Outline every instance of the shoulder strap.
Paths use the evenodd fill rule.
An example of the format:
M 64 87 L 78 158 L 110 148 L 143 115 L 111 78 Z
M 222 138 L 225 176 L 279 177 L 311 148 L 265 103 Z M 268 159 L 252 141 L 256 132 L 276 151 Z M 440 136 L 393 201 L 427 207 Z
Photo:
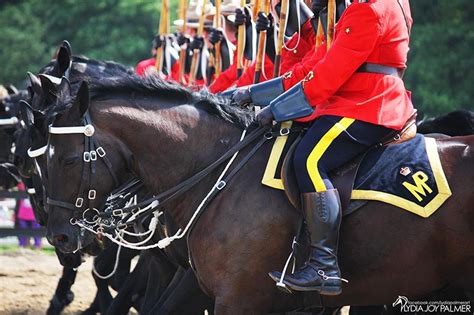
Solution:
M 411 31 L 409 25 L 408 20 L 403 7 L 402 0 L 399 0 L 397 1 L 400 7 L 403 14 L 407 29 L 409 36 L 410 36 Z

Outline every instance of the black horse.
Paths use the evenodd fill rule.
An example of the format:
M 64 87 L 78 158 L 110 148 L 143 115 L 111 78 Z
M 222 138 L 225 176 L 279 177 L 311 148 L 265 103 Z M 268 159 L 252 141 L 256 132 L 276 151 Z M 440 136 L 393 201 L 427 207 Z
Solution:
M 434 133 L 439 133 L 451 136 L 457 136 L 470 135 L 474 134 L 474 112 L 466 110 L 456 110 L 441 116 L 433 118 L 425 119 L 418 123 L 418 131 L 423 134 Z
M 28 156 L 27 149 L 40 147 L 45 141 L 44 134 L 47 128 L 42 123 L 44 115 L 39 109 L 41 105 L 53 99 L 53 97 L 42 95 L 41 82 L 36 76 L 30 75 L 29 93 L 17 93 L 18 97 L 8 99 L 8 105 L 11 113 L 14 108 L 15 113 L 22 123 L 17 125 L 17 129 L 15 133 L 15 143 L 14 162 L 23 177 L 23 181 L 29 190 L 34 192 L 29 195 L 38 223 L 47 224 L 47 212 L 45 211 L 44 192 L 41 179 L 34 165 L 33 160 Z M 70 289 L 74 282 L 77 273 L 76 268 L 82 263 L 82 252 L 67 254 L 56 251 L 59 261 L 64 267 L 62 275 L 46 314 L 59 314 L 72 300 L 74 295 Z M 107 280 L 103 280 L 93 275 L 99 288 L 95 299 L 88 311 L 94 314 L 101 309 L 105 311 L 112 298 L 108 290 Z M 130 270 L 130 263 L 129 250 L 123 250 L 122 258 L 118 267 L 118 275 L 112 278 L 117 289 L 123 282 Z M 108 274 L 115 262 L 113 253 L 105 252 L 96 267 L 99 273 Z M 125 68 L 113 63 L 100 63 L 94 62 L 94 66 L 89 66 L 85 75 L 89 73 L 96 73 L 113 68 L 114 70 L 126 72 Z M 38 108 L 33 111 L 20 101 L 28 101 L 35 104 Z M 54 68 L 60 61 L 56 60 L 49 64 Z M 82 61 L 87 62 L 86 58 L 78 57 Z M 76 72 L 78 67 L 74 68 Z
M 342 225 L 339 250 L 342 272 L 350 280 L 340 296 L 320 298 L 316 293 L 285 295 L 276 290 L 267 272 L 281 268 L 301 217 L 290 205 L 283 194 L 259 185 L 270 147 L 267 143 L 242 169 L 200 216 L 187 238 L 192 263 L 202 288 L 215 299 L 216 314 L 256 314 L 321 305 L 337 306 L 346 305 L 389 304 L 399 295 L 417 296 L 429 293 L 448 284 L 473 292 L 474 274 L 469 245 L 474 239 L 471 227 L 474 217 L 471 207 L 474 197 L 464 183 L 474 179 L 472 146 L 474 142 L 473 136 L 438 140 L 439 153 L 453 196 L 427 221 L 387 204 L 371 202 L 346 218 Z M 199 96 L 179 87 L 150 78 L 123 77 L 103 80 L 93 86 L 90 95 L 87 85 L 83 84 L 77 94 L 72 94 L 64 85 L 57 108 L 48 116 L 55 127 L 82 126 L 84 114 L 88 113 L 95 128 L 94 138 L 103 146 L 116 174 L 132 172 L 139 176 L 151 192 L 158 193 L 177 185 L 214 161 L 238 141 L 243 129 L 252 121 L 251 113 L 230 107 L 209 96 Z M 54 135 L 50 136 L 48 146 L 55 149 L 47 155 L 47 169 L 50 176 L 47 181 L 48 193 L 51 199 L 72 203 L 81 192 L 77 188 L 82 180 L 84 135 Z M 50 219 L 48 223 L 48 240 L 66 253 L 79 245 L 94 242 L 94 238 L 69 223 L 72 218 L 82 215 L 82 211 L 73 211 L 55 204 L 50 207 Z M 219 173 L 213 172 L 189 192 L 170 203 L 166 209 L 182 229 L 186 226 L 194 210 L 214 184 Z M 94 187 L 104 195 L 115 187 L 106 166 L 97 167 Z M 439 252 L 450 253 L 440 257 Z M 411 246 L 405 245 L 408 238 Z
M 72 56 L 69 45 L 65 42 L 59 50 L 57 59 L 41 70 L 49 75 L 61 76 L 66 75 L 70 78 L 73 89 L 78 80 L 90 80 L 115 75 L 121 75 L 129 70 L 116 63 L 96 61 L 83 57 Z M 109 312 L 118 315 L 118 311 L 125 312 L 133 304 L 137 307 L 136 298 L 131 299 L 137 289 L 135 275 L 143 273 L 152 277 L 148 280 L 149 286 L 145 291 L 138 289 L 139 292 L 145 292 L 144 310 L 154 307 L 167 283 L 167 277 L 174 276 L 169 267 L 168 258 L 163 258 L 161 254 L 144 255 L 157 263 L 163 271 L 159 273 L 149 273 L 146 269 L 150 263 L 138 264 L 132 275 L 123 284 L 123 290 L 112 303 Z M 29 113 L 29 117 L 35 122 L 25 128 L 23 138 L 30 142 L 30 146 L 34 150 L 42 147 L 46 140 L 46 124 L 44 120 L 44 114 L 55 101 L 55 86 L 53 77 L 42 76 L 38 77 L 30 74 L 31 90 L 35 97 L 30 101 L 35 110 Z M 105 310 L 111 299 L 108 290 L 100 290 L 93 303 L 86 313 L 94 312 L 98 305 L 103 306 L 99 309 Z M 22 163 L 24 172 L 32 172 L 31 160 L 24 160 L 26 149 L 17 151 L 18 155 L 16 160 Z M 183 303 L 176 303 L 173 307 L 169 302 L 170 312 L 182 308 Z M 104 284 L 94 274 L 98 287 L 104 288 Z M 43 157 L 37 157 L 39 166 L 44 165 Z M 194 311 L 201 306 L 187 303 Z M 104 254 L 99 255 L 108 258 L 104 261 L 110 261 L 111 255 Z M 206 300 L 210 300 L 201 293 L 197 295 Z M 198 291 L 197 281 L 195 281 L 195 286 Z M 23 148 L 28 148 L 28 145 L 23 145 Z M 138 287 L 144 287 L 141 282 Z M 104 264 L 97 263 L 99 267 Z M 187 294 L 181 294 L 184 298 Z M 207 302 L 206 308 L 210 308 Z M 42 172 L 47 175 L 46 170 Z M 162 284 L 157 286 L 158 282 Z

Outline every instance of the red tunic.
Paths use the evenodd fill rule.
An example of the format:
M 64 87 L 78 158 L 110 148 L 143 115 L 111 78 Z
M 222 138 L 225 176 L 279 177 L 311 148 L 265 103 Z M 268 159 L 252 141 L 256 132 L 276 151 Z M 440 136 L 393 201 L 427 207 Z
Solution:
M 234 53 L 233 58 L 233 63 L 224 71 L 218 76 L 208 88 L 211 93 L 216 93 L 224 91 L 231 87 L 235 82 L 237 78 L 237 53 Z
M 156 62 L 155 58 L 151 58 L 149 59 L 143 60 L 139 62 L 135 68 L 135 71 L 137 75 L 142 76 L 145 74 L 146 69 L 150 67 L 154 67 Z
M 148 68 L 153 67 L 155 66 L 156 60 L 155 58 L 151 58 L 139 62 L 136 67 L 135 71 L 139 76 L 143 76 Z M 173 80 L 177 82 L 179 81 L 179 73 L 180 67 L 179 62 L 176 62 L 172 65 L 171 70 L 171 75 L 167 75 L 162 79 L 169 80 Z
M 282 48 L 281 57 L 280 73 L 282 74 L 288 71 L 295 65 L 300 63 L 305 57 L 308 53 L 313 51 L 315 44 L 316 40 L 316 36 L 311 23 L 311 19 L 304 23 L 301 29 L 300 34 L 296 33 L 286 42 L 284 47 Z
M 409 35 L 403 12 L 397 1 L 379 0 L 371 0 L 366 3 L 354 3 L 349 6 L 337 24 L 335 30 L 335 38 L 332 46 L 322 59 L 317 57 L 308 64 L 314 63 L 312 69 L 304 83 L 304 92 L 310 104 L 316 108 L 313 114 L 302 120 L 309 121 L 323 115 L 332 115 L 351 118 L 395 129 L 401 129 L 413 111 L 413 106 L 402 79 L 394 76 L 372 73 L 356 73 L 357 69 L 364 63 L 374 63 L 402 69 L 406 68 L 409 39 Z M 403 0 L 403 7 L 410 28 L 412 23 L 408 0 Z
M 237 80 L 236 85 L 238 87 L 250 85 L 254 83 L 254 80 L 256 68 L 256 62 L 253 62 L 244 72 L 241 77 Z M 274 66 L 272 60 L 265 54 L 262 71 L 259 82 L 264 82 L 273 78 L 273 68 Z
M 314 49 L 315 41 L 316 37 L 310 21 L 309 20 L 303 24 L 300 32 L 301 36 L 296 32 L 286 43 L 282 50 L 280 72 L 283 73 L 287 71 L 296 64 L 300 62 L 306 54 Z M 209 87 L 210 92 L 215 93 L 223 91 L 235 85 L 235 86 L 239 87 L 253 84 L 255 72 L 255 62 L 252 63 L 243 73 L 241 77 L 237 80 L 236 58 L 236 54 L 234 54 L 234 63 L 215 80 Z M 264 72 L 261 76 L 260 82 L 264 82 L 273 78 L 273 62 L 265 54 L 264 67 Z M 301 79 L 305 76 L 303 75 Z
M 253 84 L 255 72 L 255 61 L 244 71 L 239 79 L 237 79 L 237 65 L 234 59 L 234 62 L 226 71 L 222 72 L 220 76 L 209 86 L 209 91 L 212 93 L 216 93 L 221 92 L 226 90 L 234 85 L 238 87 L 245 86 Z M 273 63 L 269 57 L 265 55 L 264 66 L 264 71 L 260 78 L 260 82 L 263 82 L 273 78 Z

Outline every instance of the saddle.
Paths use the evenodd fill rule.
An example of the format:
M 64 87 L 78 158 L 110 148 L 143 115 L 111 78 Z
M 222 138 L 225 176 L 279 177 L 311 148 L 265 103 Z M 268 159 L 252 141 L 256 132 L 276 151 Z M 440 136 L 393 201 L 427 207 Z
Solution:
M 351 202 L 351 195 L 353 188 L 355 178 L 360 165 L 367 153 L 363 153 L 344 165 L 329 174 L 329 176 L 334 186 L 339 191 L 343 215 L 348 215 L 362 206 L 367 201 L 361 201 Z M 297 209 L 301 209 L 300 196 L 300 192 L 297 183 L 294 171 L 293 158 L 294 152 L 301 138 L 301 136 L 294 141 L 289 149 L 284 159 L 281 169 L 281 177 L 286 195 L 291 204 Z M 398 144 L 409 140 L 415 137 L 417 129 L 416 122 L 417 111 L 415 110 L 401 130 L 392 132 L 378 144 L 374 147 L 379 147 L 394 144 Z

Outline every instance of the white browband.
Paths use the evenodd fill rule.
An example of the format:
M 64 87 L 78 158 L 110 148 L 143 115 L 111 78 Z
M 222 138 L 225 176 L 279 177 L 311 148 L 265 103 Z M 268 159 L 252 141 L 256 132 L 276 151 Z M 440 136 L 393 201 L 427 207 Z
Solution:
M 34 158 L 35 158 L 44 154 L 47 148 L 47 145 L 43 146 L 43 147 L 33 150 L 32 151 L 30 147 L 27 152 L 29 157 Z
M 17 124 L 19 121 L 17 117 L 10 117 L 12 118 L 0 119 L 0 126 L 9 126 Z
M 85 126 L 69 127 L 57 127 L 49 126 L 49 133 L 52 134 L 83 134 L 88 137 L 90 137 L 94 134 L 95 130 L 96 129 L 90 124 Z

